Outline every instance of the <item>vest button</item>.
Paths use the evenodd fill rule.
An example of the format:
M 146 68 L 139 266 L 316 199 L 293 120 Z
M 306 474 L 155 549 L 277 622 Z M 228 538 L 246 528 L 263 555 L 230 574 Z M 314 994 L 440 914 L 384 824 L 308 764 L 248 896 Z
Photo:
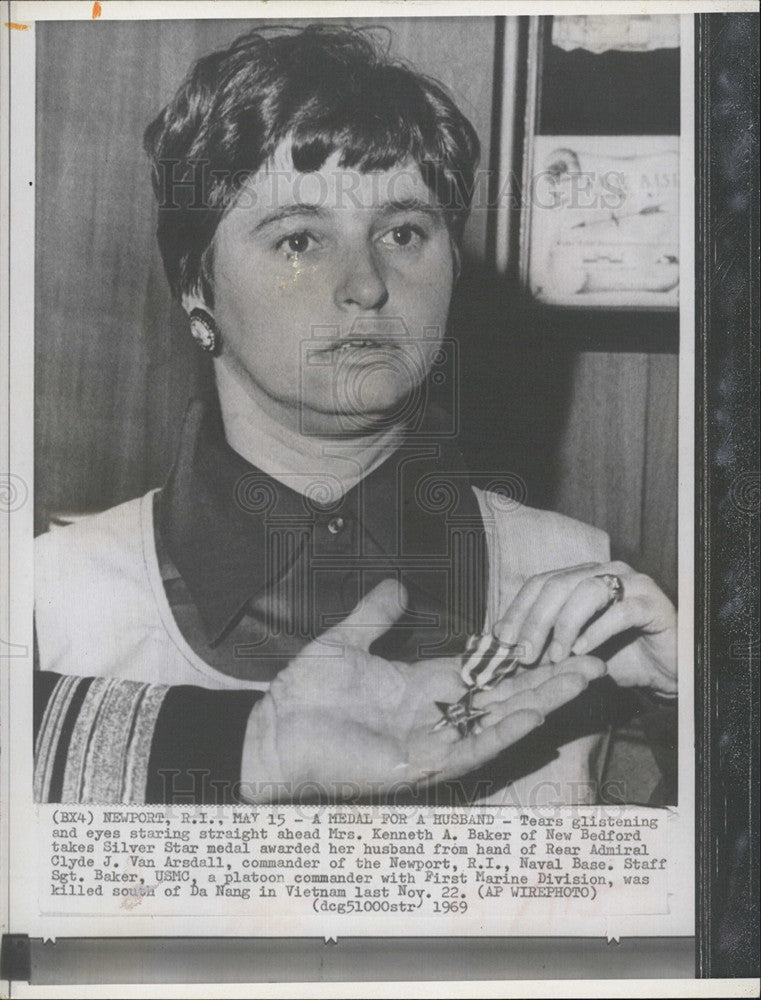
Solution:
M 328 522 L 328 530 L 331 534 L 336 535 L 342 531 L 345 525 L 344 519 L 340 517 L 335 517 Z

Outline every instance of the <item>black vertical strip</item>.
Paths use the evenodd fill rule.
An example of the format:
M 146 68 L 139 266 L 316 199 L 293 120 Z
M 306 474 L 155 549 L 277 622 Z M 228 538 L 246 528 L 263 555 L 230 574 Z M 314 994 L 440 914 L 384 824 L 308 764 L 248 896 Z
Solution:
M 515 114 L 513 142 L 514 157 L 510 168 L 514 173 L 515 181 L 510 193 L 510 210 L 512 217 L 510 228 L 510 243 L 508 249 L 508 277 L 517 283 L 519 278 L 520 236 L 522 202 L 526 195 L 522 190 L 523 183 L 521 167 L 526 154 L 525 145 L 526 122 L 525 116 L 528 82 L 528 73 L 532 71 L 528 64 L 529 17 L 518 18 L 518 49 L 516 58 L 519 67 L 523 67 L 523 71 L 517 74 L 515 98 L 515 108 L 521 112 Z
M 501 124 L 504 95 L 504 70 L 505 16 L 496 16 L 495 20 L 495 36 L 493 63 L 492 103 L 490 129 L 491 133 L 490 156 L 487 166 L 489 171 L 488 184 L 488 205 L 490 209 L 496 209 L 501 182 L 500 171 L 503 138 L 501 130 Z M 496 261 L 497 245 L 497 211 L 489 210 L 487 217 L 486 248 L 487 260 Z M 477 183 L 474 188 L 478 197 L 479 187 Z M 483 206 L 473 206 L 478 210 Z
M 65 717 L 57 743 L 47 802 L 58 803 L 62 802 L 63 783 L 71 739 L 82 705 L 94 678 L 90 677 L 81 679 L 78 683 Z
M 523 155 L 525 122 L 522 111 L 525 107 L 528 74 L 536 71 L 535 67 L 528 65 L 528 49 L 529 17 L 518 16 L 518 47 L 516 58 L 518 65 L 516 91 L 509 99 L 515 101 L 514 133 L 510 138 L 502 135 L 502 118 L 505 98 L 504 87 L 506 17 L 496 17 L 493 75 L 493 93 L 488 189 L 488 212 L 486 242 L 487 260 L 493 262 L 498 258 L 497 233 L 498 211 L 501 201 L 507 202 L 507 209 L 512 216 L 510 227 L 510 245 L 508 249 L 508 278 L 517 279 L 518 270 L 521 194 L 520 163 Z M 509 138 L 513 140 L 513 163 L 503 164 L 504 142 Z M 475 184 L 476 197 L 480 196 L 480 186 Z M 502 168 L 507 170 L 508 176 L 502 175 Z
M 696 747 L 698 755 L 696 798 L 696 894 L 697 974 L 702 977 L 755 977 L 759 975 L 759 457 L 759 117 L 758 14 L 749 13 L 699 15 L 696 19 L 696 308 L 696 655 Z
M 52 672 L 36 670 L 33 676 L 33 738 L 36 743 L 49 701 L 63 675 Z M 35 634 L 35 648 L 36 646 L 36 632 Z
M 695 740 L 696 762 L 695 817 L 695 858 L 696 976 L 711 978 L 711 916 L 710 895 L 712 864 L 710 797 L 711 777 L 714 770 L 711 733 L 711 687 L 708 676 L 709 623 L 710 615 L 706 577 L 710 555 L 710 536 L 707 530 L 706 513 L 708 507 L 706 394 L 707 384 L 705 369 L 706 327 L 709 310 L 710 281 L 707 228 L 707 187 L 710 141 L 709 89 L 708 84 L 708 16 L 695 16 L 695 78 L 696 100 L 695 127 L 696 235 L 695 244 L 696 303 L 695 358 L 696 445 L 695 454 L 695 512 L 696 516 L 695 547 L 696 570 L 695 579 Z

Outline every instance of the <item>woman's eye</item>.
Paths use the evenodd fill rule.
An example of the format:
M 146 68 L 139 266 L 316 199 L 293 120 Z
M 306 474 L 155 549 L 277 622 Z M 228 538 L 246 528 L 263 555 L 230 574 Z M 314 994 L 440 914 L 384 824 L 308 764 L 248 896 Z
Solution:
M 279 240 L 276 248 L 285 250 L 287 254 L 299 254 L 305 252 L 313 247 L 314 241 L 312 236 L 306 232 L 300 232 L 291 234 Z
M 382 237 L 381 242 L 386 245 L 404 248 L 414 247 L 418 246 L 422 243 L 424 235 L 419 228 L 410 224 L 402 224 L 391 229 Z

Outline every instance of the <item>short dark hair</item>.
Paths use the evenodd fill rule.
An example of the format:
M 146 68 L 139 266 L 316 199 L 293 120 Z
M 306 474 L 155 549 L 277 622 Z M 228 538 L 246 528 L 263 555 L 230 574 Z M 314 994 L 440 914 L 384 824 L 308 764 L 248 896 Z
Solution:
M 298 172 L 318 171 L 332 153 L 341 150 L 340 166 L 365 171 L 389 169 L 411 156 L 444 212 L 454 245 L 458 247 L 469 210 L 480 144 L 472 126 L 440 84 L 390 56 L 377 37 L 365 29 L 310 24 L 307 28 L 265 27 L 242 35 L 229 46 L 199 59 L 170 103 L 145 130 L 144 146 L 152 162 L 152 180 L 158 203 L 158 241 L 173 296 L 200 290 L 209 305 L 213 304 L 210 253 L 216 227 L 248 176 L 262 168 L 285 138 L 292 138 L 292 160 Z

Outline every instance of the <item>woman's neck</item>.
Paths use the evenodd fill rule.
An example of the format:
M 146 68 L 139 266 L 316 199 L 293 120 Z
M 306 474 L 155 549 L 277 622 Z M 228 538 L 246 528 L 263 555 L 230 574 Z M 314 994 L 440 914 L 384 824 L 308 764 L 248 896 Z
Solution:
M 305 435 L 287 425 L 264 407 L 241 385 L 239 379 L 224 365 L 215 365 L 216 379 L 226 440 L 238 454 L 264 472 L 301 493 L 313 493 L 319 484 L 331 484 L 331 493 L 336 491 L 343 495 L 377 467 L 397 448 L 403 434 L 403 428 L 399 425 L 354 437 Z

